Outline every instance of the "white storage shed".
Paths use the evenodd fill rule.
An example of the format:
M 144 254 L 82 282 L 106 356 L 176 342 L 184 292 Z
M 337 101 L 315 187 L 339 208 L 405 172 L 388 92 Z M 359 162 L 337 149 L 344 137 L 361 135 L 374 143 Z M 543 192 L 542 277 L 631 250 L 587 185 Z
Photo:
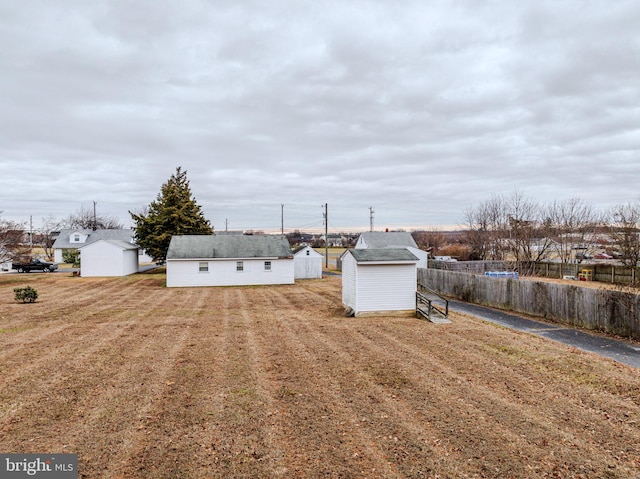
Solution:
M 322 278 L 322 269 L 323 255 L 314 250 L 310 245 L 297 247 L 293 252 L 294 258 L 294 275 L 295 279 L 309 279 Z
M 82 277 L 99 277 L 122 276 L 130 275 L 139 271 L 138 257 L 138 246 L 126 241 L 102 239 L 85 245 L 79 248 L 81 265 L 80 269 Z
M 417 279 L 417 268 L 418 258 L 406 248 L 386 248 L 382 249 L 350 249 L 342 257 L 342 301 L 345 306 L 351 308 L 356 316 L 389 315 L 404 315 L 415 314 Z
M 294 284 L 294 259 L 289 243 L 285 236 L 262 235 L 183 235 L 172 237 L 166 259 L 167 287 L 212 286 L 281 284 Z

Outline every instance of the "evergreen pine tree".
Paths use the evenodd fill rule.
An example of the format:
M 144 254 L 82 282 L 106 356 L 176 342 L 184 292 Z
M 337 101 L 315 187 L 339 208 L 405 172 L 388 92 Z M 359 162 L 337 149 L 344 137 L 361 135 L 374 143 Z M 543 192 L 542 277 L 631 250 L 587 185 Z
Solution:
M 151 202 L 146 212 L 138 214 L 129 212 L 135 224 L 134 228 L 137 244 L 156 261 L 165 261 L 166 255 L 172 235 L 205 234 L 212 234 L 213 230 L 209 221 L 204 216 L 200 207 L 192 196 L 186 170 L 182 171 L 181 167 L 177 167 L 176 171 L 162 187 L 155 201 Z

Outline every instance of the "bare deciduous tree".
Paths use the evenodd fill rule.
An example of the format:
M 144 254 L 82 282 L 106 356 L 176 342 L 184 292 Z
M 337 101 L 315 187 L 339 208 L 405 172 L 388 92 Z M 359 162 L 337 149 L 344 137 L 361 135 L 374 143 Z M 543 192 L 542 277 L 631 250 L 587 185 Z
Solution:
M 499 195 L 493 195 L 487 200 L 478 204 L 476 208 L 470 207 L 464 212 L 467 231 L 467 241 L 471 247 L 471 257 L 475 259 L 484 260 L 500 260 L 504 259 L 505 253 L 505 245 L 504 240 L 507 229 L 505 207 L 505 203 L 503 197 Z
M 25 249 L 26 247 L 24 243 L 25 237 L 24 224 L 14 222 L 0 218 L 0 263 L 4 263 L 13 260 L 17 257 L 22 257 L 26 253 Z
M 640 259 L 640 203 L 619 204 L 611 209 L 609 213 L 610 234 L 621 255 L 621 260 L 625 266 L 637 266 Z
M 58 220 L 52 214 L 42 220 L 42 226 L 40 229 L 39 241 L 38 242 L 43 249 L 45 254 L 48 259 L 53 259 L 54 254 L 53 245 L 55 241 L 55 234 L 61 230 L 64 225 L 63 221 Z
M 552 248 L 562 262 L 568 263 L 574 260 L 581 261 L 584 257 L 584 253 L 592 253 L 590 249 L 597 239 L 598 229 L 602 221 L 601 217 L 596 213 L 591 205 L 579 198 L 576 197 L 561 201 L 555 201 L 548 206 L 545 215 L 549 234 L 553 241 Z
M 81 206 L 76 213 L 70 214 L 68 218 L 64 223 L 67 228 L 90 229 L 120 229 L 123 227 L 121 223 L 117 218 L 107 215 L 94 213 L 94 211 L 88 208 Z

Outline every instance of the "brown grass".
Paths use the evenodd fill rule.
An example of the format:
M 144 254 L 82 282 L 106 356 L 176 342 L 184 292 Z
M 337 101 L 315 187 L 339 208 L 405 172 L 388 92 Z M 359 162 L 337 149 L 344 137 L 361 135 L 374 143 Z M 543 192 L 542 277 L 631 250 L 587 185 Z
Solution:
M 28 453 L 63 452 L 78 453 L 82 478 L 405 478 L 537 478 L 541 477 L 630 478 L 640 477 L 640 371 L 533 336 L 497 327 L 467 316 L 453 315 L 453 325 L 436 325 L 411 318 L 343 318 L 339 277 L 302 281 L 293 286 L 165 289 L 163 274 L 143 274 L 121 279 L 76 278 L 60 274 L 0 275 L 0 451 Z M 39 291 L 38 303 L 25 305 L 13 302 L 13 288 L 29 284 Z

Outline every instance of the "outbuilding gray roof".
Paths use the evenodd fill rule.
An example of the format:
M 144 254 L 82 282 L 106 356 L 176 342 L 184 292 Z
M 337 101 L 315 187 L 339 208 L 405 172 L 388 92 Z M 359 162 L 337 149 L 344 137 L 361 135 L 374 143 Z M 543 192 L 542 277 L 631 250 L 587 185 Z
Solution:
M 136 245 L 126 241 L 115 239 L 104 239 L 103 241 L 113 245 L 123 250 L 132 250 L 140 248 Z M 97 240 L 90 243 L 85 243 L 78 249 L 81 249 L 97 242 L 101 240 Z
M 420 260 L 406 248 L 388 248 L 374 249 L 369 248 L 365 249 L 351 249 L 349 251 L 358 263 L 369 262 L 387 262 L 391 263 L 396 262 L 412 262 L 416 263 Z
M 167 260 L 178 259 L 218 259 L 267 258 L 294 258 L 288 241 L 285 236 L 264 235 L 182 235 L 172 237 L 167 254 Z
M 363 232 L 360 236 L 366 244 L 368 248 L 376 249 L 377 248 L 397 248 L 408 247 L 419 248 L 411 234 L 407 232 Z

